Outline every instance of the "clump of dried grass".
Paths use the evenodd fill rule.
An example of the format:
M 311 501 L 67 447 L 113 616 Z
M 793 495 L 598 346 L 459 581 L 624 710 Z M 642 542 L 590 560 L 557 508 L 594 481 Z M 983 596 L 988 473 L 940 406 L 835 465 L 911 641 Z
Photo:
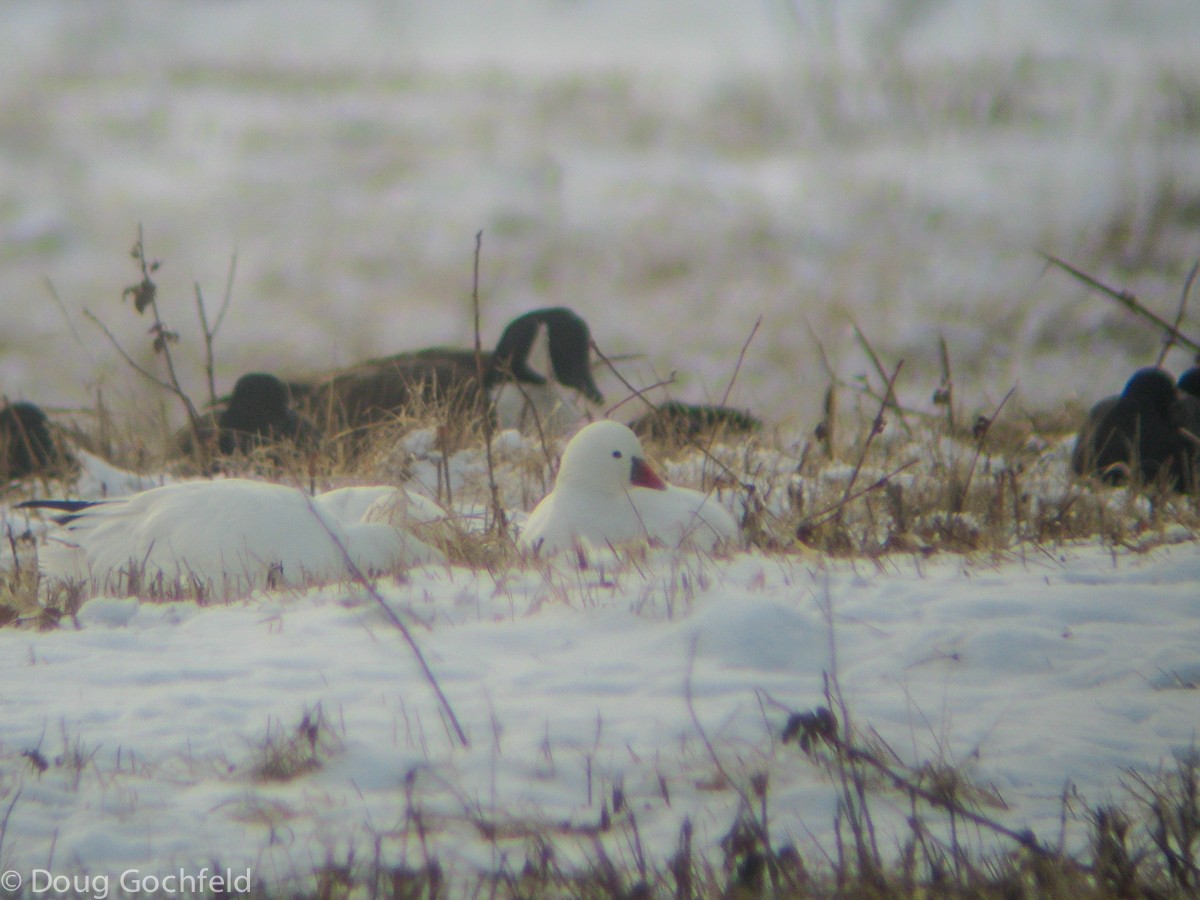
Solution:
M 251 776 L 255 781 L 270 782 L 287 782 L 321 768 L 327 760 L 342 749 L 341 739 L 326 716 L 319 703 L 312 709 L 305 709 L 298 724 L 287 730 L 277 721 L 269 722 L 265 736 L 253 746 L 253 762 L 250 769 Z

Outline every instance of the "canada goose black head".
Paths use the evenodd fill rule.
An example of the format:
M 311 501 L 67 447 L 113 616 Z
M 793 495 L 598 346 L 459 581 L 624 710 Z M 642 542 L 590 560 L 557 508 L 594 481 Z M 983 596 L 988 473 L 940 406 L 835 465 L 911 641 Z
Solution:
M 218 438 L 218 449 L 222 454 L 247 453 L 272 441 L 290 441 L 300 449 L 313 449 L 320 444 L 320 434 L 315 425 L 292 408 L 289 386 L 273 375 L 262 373 L 250 373 L 239 378 L 217 422 Z
M 293 431 L 297 414 L 291 409 L 288 387 L 275 376 L 264 373 L 249 373 L 239 378 L 219 421 L 220 427 L 248 432 L 259 432 L 271 429 L 280 432 L 286 432 L 290 426 Z
M 1161 470 L 1166 469 L 1172 486 L 1180 487 L 1181 465 L 1184 455 L 1184 445 L 1175 422 L 1175 407 L 1179 395 L 1173 377 L 1161 369 L 1151 367 L 1138 370 L 1131 376 L 1117 402 L 1108 409 L 1094 434 L 1096 464 L 1106 480 L 1119 482 L 1123 480 L 1122 470 L 1136 462 L 1143 481 L 1151 482 L 1159 478 Z
M 499 380 L 509 371 L 514 380 L 528 384 L 545 384 L 547 378 L 530 367 L 530 355 L 540 331 L 544 330 L 554 379 L 562 385 L 575 389 L 595 403 L 603 403 L 603 396 L 593 381 L 590 356 L 590 331 L 585 321 L 571 310 L 563 307 L 536 310 L 514 319 L 505 330 L 493 353 L 492 366 L 492 381 Z
M 1170 418 L 1172 406 L 1178 397 L 1176 385 L 1169 373 L 1161 369 L 1150 367 L 1140 369 L 1131 376 L 1121 395 L 1119 406 L 1136 414 L 1150 413 Z
M 48 418 L 40 408 L 28 401 L 8 404 L 0 413 L 0 442 L 2 446 L 0 462 L 5 467 L 4 476 L 11 478 L 20 478 L 59 462 L 59 453 L 50 431 Z

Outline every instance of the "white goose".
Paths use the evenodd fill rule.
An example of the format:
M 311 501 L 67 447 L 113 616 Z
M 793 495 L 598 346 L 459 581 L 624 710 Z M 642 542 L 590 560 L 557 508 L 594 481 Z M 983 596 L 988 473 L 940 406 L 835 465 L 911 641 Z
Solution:
M 404 530 L 408 521 L 429 519 L 431 502 L 397 488 L 346 488 L 311 497 L 291 486 L 240 479 L 179 482 L 108 501 L 31 501 L 20 505 L 57 509 L 66 513 L 60 519 L 65 533 L 49 541 L 40 553 L 39 564 L 47 577 L 116 588 L 126 582 L 131 568 L 141 567 L 144 579 L 161 575 L 167 583 L 197 584 L 227 590 L 242 591 L 270 585 L 295 585 L 334 581 L 351 575 L 346 556 L 362 574 L 380 573 L 406 566 L 441 561 L 442 554 Z
M 554 489 L 534 508 L 518 541 L 544 555 L 564 551 L 584 542 L 600 545 L 647 541 L 670 547 L 684 546 L 706 551 L 738 538 L 738 528 L 732 516 L 711 496 L 697 491 L 666 485 L 644 460 L 640 441 L 626 425 L 606 419 L 586 426 L 574 436 L 565 449 Z

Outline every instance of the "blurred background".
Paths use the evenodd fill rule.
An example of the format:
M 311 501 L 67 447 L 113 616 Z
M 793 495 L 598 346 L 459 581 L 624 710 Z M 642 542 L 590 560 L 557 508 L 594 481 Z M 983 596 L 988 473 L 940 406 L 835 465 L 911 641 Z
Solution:
M 215 344 L 218 391 L 249 369 L 296 376 L 428 344 L 470 345 L 474 234 L 483 231 L 481 286 L 485 344 L 493 344 L 508 319 L 535 306 L 568 304 L 586 318 L 605 353 L 639 355 L 625 367 L 642 384 L 677 373 L 670 392 L 688 401 L 720 400 L 760 316 L 729 401 L 801 430 L 815 425 L 828 377 L 821 354 L 843 380 L 874 373 L 854 332 L 856 324 L 889 366 L 904 358 L 901 394 L 924 407 L 940 381 L 939 334 L 947 341 L 959 400 L 986 408 L 1016 385 L 1015 409 L 1036 410 L 1118 391 L 1133 367 L 1154 361 L 1160 338 L 1140 320 L 1044 264 L 1039 252 L 1057 254 L 1173 318 L 1185 277 L 1200 252 L 1200 27 L 1194 0 L 1010 0 L 1002 5 L 963 0 L 554 0 L 323 3 L 306 0 L 116 0 L 106 3 L 7 0 L 0 20 L 0 394 L 64 409 L 93 409 L 98 390 L 113 407 L 181 416 L 173 401 L 139 381 L 84 310 L 92 312 L 139 362 L 155 368 L 147 321 L 121 293 L 141 277 L 129 252 L 142 225 L 166 323 L 181 335 L 175 350 L 185 385 L 204 397 L 204 350 L 194 304 L 197 284 L 214 316 L 236 253 L 232 303 Z M 1200 295 L 1182 329 L 1200 336 Z M 1177 372 L 1190 358 L 1178 349 L 1166 361 Z M 620 385 L 606 373 L 600 384 L 616 400 Z

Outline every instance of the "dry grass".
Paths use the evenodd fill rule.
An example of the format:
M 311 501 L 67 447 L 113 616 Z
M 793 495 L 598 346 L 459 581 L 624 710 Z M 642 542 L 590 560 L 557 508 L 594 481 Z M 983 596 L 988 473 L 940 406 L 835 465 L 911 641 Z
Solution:
M 339 752 L 342 746 L 341 740 L 318 703 L 314 709 L 304 711 L 300 720 L 293 728 L 285 729 L 278 721 L 269 723 L 265 737 L 253 747 L 253 762 L 250 769 L 252 779 L 259 782 L 287 782 L 321 768 L 329 758 Z
M 741 520 L 745 545 L 768 554 L 805 554 L 876 560 L 891 554 L 1047 554 L 1070 542 L 1091 541 L 1142 551 L 1163 543 L 1194 539 L 1200 531 L 1200 498 L 1147 486 L 1116 489 L 1071 475 L 1067 463 L 1077 409 L 1038 415 L 1005 404 L 999 411 L 900 410 L 876 400 L 878 407 L 827 419 L 808 436 L 765 429 L 750 433 L 733 432 L 722 422 L 709 431 L 663 430 L 643 444 L 670 481 L 715 493 Z M 282 482 L 313 492 L 348 483 L 398 483 L 417 475 L 450 514 L 445 523 L 414 528 L 418 536 L 439 548 L 452 564 L 492 572 L 532 564 L 516 549 L 511 531 L 491 527 L 491 488 L 484 463 L 482 426 L 454 415 L 454 408 L 422 401 L 417 408 L 354 435 L 333 438 L 318 451 L 303 452 L 284 443 L 217 460 L 220 473 Z M 114 589 L 151 601 L 221 602 L 256 587 L 256 580 L 166 579 L 133 561 L 107 584 L 42 586 L 39 602 L 31 564 L 0 577 L 0 626 L 73 616 L 86 593 Z M 551 487 L 562 444 L 541 435 L 505 445 L 503 434 L 493 446 L 493 475 L 501 500 L 510 509 L 530 509 Z M 97 404 L 92 431 L 75 428 L 72 437 L 147 472 L 157 471 L 165 452 L 151 437 L 171 433 L 164 425 L 123 440 L 104 406 Z M 182 457 L 169 464 L 177 478 L 213 474 L 215 465 L 197 457 Z M 69 497 L 71 476 L 62 481 L 42 481 L 18 492 Z M 8 535 L 14 554 L 28 536 Z

